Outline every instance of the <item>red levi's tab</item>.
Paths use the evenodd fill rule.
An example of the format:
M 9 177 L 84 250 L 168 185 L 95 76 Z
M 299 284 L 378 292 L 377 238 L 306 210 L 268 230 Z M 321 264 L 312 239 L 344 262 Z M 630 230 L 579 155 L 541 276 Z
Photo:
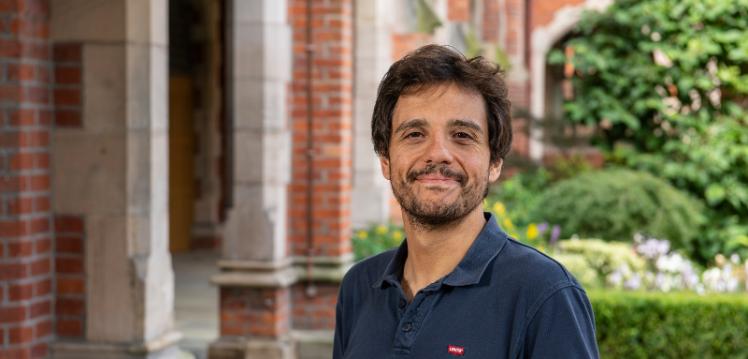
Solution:
M 448 348 L 448 353 L 455 356 L 463 356 L 465 351 L 464 347 L 452 345 L 449 345 Z

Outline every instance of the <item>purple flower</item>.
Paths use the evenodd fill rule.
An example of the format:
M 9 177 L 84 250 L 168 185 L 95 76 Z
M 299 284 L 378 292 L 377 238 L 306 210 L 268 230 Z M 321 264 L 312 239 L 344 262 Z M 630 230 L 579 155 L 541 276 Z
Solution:
M 538 232 L 541 236 L 548 228 L 548 223 L 544 222 L 542 223 L 540 223 L 537 227 Z
M 561 230 L 559 225 L 553 225 L 551 233 L 551 237 L 549 243 L 552 245 L 554 245 L 558 240 L 560 236 L 561 232 L 560 233 Z

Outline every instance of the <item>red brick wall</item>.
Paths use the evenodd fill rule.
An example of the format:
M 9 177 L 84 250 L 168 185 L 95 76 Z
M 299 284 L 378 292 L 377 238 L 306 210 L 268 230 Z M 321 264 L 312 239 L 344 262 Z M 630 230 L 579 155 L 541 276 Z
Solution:
M 483 41 L 496 43 L 499 39 L 499 32 L 500 20 L 499 13 L 500 9 L 499 4 L 499 0 L 483 0 L 482 37 Z
M 335 323 L 335 309 L 337 302 L 339 284 L 317 283 L 313 284 L 313 294 L 307 291 L 308 287 L 306 283 L 302 281 L 294 286 L 292 289 L 293 314 L 292 321 L 294 329 L 314 330 L 329 330 L 334 329 Z
M 220 291 L 220 306 L 221 310 L 220 333 L 222 337 L 230 336 L 255 337 L 276 337 L 288 334 L 290 329 L 290 315 L 289 311 L 290 297 L 290 290 L 286 288 L 266 288 L 262 289 L 254 288 L 230 288 L 222 287 Z
M 0 67 L 5 75 L 0 78 L 0 358 L 38 358 L 47 356 L 49 343 L 52 339 L 52 300 L 52 246 L 50 226 L 50 176 L 49 148 L 52 96 L 49 89 L 51 67 L 48 37 L 48 2 L 41 0 L 0 0 Z
M 468 22 L 470 19 L 470 0 L 447 0 L 447 20 L 453 22 Z
M 521 46 L 525 39 L 522 35 L 523 30 L 525 27 L 525 0 L 505 0 L 507 23 L 506 30 L 507 28 L 506 50 L 507 54 L 516 56 L 520 55 Z
M 53 54 L 55 70 L 54 98 L 55 108 L 54 118 L 55 126 L 59 128 L 68 127 L 82 127 L 81 115 L 82 91 L 82 77 L 81 73 L 82 59 L 82 47 L 80 43 L 58 43 L 53 45 Z
M 413 32 L 415 33 L 393 33 L 391 37 L 391 43 L 392 49 L 391 53 L 393 61 L 398 60 L 410 52 L 420 47 L 428 44 L 432 42 L 432 36 L 425 33 Z
M 531 18 L 531 26 L 533 30 L 539 27 L 548 25 L 552 20 L 558 10 L 565 6 L 576 6 L 586 1 L 584 0 L 555 0 L 551 1 L 532 1 L 531 6 L 532 17 Z
M 352 0 L 312 1 L 312 30 L 313 68 L 311 76 L 312 98 L 307 98 L 306 11 L 306 0 L 291 0 L 289 4 L 289 18 L 292 26 L 293 40 L 293 64 L 290 100 L 293 144 L 292 165 L 292 178 L 289 188 L 289 239 L 291 252 L 295 255 L 306 255 L 307 212 L 308 168 L 310 163 L 307 157 L 307 105 L 310 100 L 312 104 L 312 140 L 313 144 L 312 158 L 313 176 L 312 189 L 313 255 L 336 256 L 351 252 L 350 243 L 351 230 L 350 209 L 352 171 L 352 160 L 353 44 L 353 18 Z
M 56 317 L 56 334 L 61 338 L 80 338 L 84 337 L 85 313 L 85 289 L 84 224 L 82 216 L 63 216 L 57 215 L 55 219 L 55 233 L 56 253 L 55 257 L 56 291 L 55 313 Z

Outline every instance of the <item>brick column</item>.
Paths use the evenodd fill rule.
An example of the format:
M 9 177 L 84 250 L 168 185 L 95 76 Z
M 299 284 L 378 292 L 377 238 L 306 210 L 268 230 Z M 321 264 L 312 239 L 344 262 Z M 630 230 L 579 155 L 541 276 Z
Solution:
M 334 311 L 339 283 L 352 260 L 351 249 L 352 142 L 353 126 L 353 0 L 324 1 L 313 0 L 309 10 L 305 0 L 290 0 L 289 11 L 293 34 L 293 76 L 291 90 L 291 101 L 293 132 L 292 180 L 289 189 L 290 204 L 289 213 L 289 240 L 301 280 L 292 288 L 293 308 L 293 327 L 303 351 L 315 349 L 305 347 L 321 345 L 321 350 L 329 355 L 334 324 Z M 307 29 L 308 10 L 311 16 L 311 29 Z M 306 147 L 309 140 L 312 145 L 311 151 Z M 311 54 L 311 74 L 308 66 Z M 307 123 L 311 117 L 311 132 Z M 307 94 L 308 86 L 311 90 L 311 97 Z
M 168 73 L 167 0 L 112 0 L 108 2 L 51 0 L 51 38 L 54 43 L 55 75 L 55 126 L 52 155 L 53 176 L 52 181 L 57 251 L 56 262 L 57 283 L 56 292 L 57 340 L 51 349 L 54 358 L 158 358 L 176 356 L 178 336 L 173 327 L 173 275 L 168 247 Z
M 42 358 L 48 356 L 48 347 L 53 337 L 53 275 L 50 204 L 50 135 L 52 95 L 49 87 L 51 76 L 50 48 L 48 38 L 48 2 L 43 0 L 0 1 L 0 15 L 3 25 L 0 29 L 0 67 L 3 74 L 0 78 L 0 358 Z
M 229 0 L 227 15 L 230 76 L 227 81 L 228 95 L 232 102 L 228 109 L 233 123 L 233 207 L 229 210 L 224 235 L 223 258 L 218 262 L 222 272 L 212 279 L 219 286 L 220 300 L 220 338 L 210 345 L 210 358 L 295 358 L 295 353 L 290 334 L 290 287 L 297 277 L 288 254 L 286 239 L 287 185 L 290 175 L 290 141 L 287 120 L 287 91 L 290 74 L 290 34 L 286 18 L 287 12 L 286 1 L 266 0 L 259 1 Z

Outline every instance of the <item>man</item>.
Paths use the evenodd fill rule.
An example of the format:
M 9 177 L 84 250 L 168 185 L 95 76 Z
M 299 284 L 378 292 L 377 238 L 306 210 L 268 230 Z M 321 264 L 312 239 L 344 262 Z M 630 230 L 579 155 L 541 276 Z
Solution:
M 512 136 L 506 87 L 498 69 L 481 58 L 468 60 L 454 50 L 442 46 L 430 45 L 419 49 L 392 65 L 380 85 L 372 122 L 372 136 L 383 174 L 391 183 L 394 194 L 402 208 L 406 239 L 400 247 L 365 260 L 353 267 L 344 278 L 338 299 L 334 350 L 334 358 L 445 358 L 455 356 L 475 358 L 597 358 L 593 312 L 583 289 L 561 265 L 543 254 L 508 237 L 498 226 L 494 217 L 482 211 L 482 204 L 490 184 L 499 178 L 504 157 L 509 151 Z

